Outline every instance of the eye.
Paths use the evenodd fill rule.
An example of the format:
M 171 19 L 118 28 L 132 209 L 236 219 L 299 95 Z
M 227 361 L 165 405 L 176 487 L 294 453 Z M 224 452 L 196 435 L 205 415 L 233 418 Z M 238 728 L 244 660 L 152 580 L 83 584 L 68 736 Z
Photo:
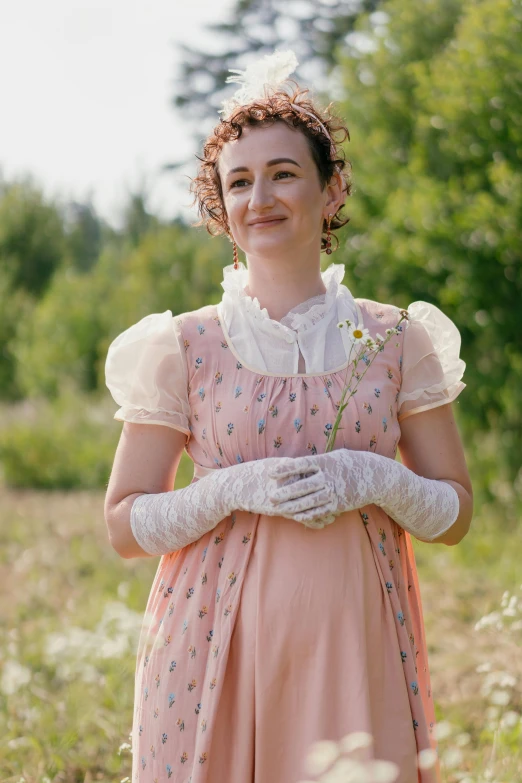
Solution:
M 244 183 L 247 181 L 244 179 L 239 179 L 232 182 L 229 187 L 231 189 L 242 183 Z
M 277 171 L 275 176 L 277 177 L 280 175 L 287 175 L 291 177 L 292 177 L 296 176 L 292 173 L 294 172 L 286 171 L 279 171 L 278 173 Z M 285 176 L 284 178 L 286 178 Z

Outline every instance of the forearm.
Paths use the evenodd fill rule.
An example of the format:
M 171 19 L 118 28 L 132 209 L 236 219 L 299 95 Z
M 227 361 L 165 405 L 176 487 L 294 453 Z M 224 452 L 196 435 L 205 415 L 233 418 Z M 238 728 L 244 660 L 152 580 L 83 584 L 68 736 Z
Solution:
M 401 526 L 420 540 L 431 543 L 457 543 L 464 535 L 462 528 L 467 524 L 466 508 L 461 511 L 461 494 L 465 491 L 456 482 L 427 478 L 420 476 L 397 461 L 378 455 L 366 454 L 370 464 L 375 470 L 375 475 L 378 482 L 374 502 Z
M 224 493 L 222 489 L 230 478 L 225 469 L 198 480 L 181 489 L 154 494 L 136 493 L 125 498 L 107 516 L 107 521 L 111 543 L 117 552 L 124 558 L 144 557 L 161 555 L 180 550 L 214 528 L 218 523 L 230 513 L 230 493 Z
M 459 543 L 467 534 L 470 528 L 473 511 L 473 496 L 462 485 L 454 481 L 445 480 L 445 482 L 451 485 L 455 490 L 459 497 L 459 513 L 457 518 L 450 528 L 428 543 L 446 544 L 448 546 L 453 546 Z

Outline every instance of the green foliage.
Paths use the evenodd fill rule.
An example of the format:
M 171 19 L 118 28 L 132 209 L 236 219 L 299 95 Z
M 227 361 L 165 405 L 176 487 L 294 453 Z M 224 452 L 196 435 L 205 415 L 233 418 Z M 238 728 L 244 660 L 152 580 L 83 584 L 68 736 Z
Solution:
M 522 444 L 520 401 L 522 374 L 519 304 L 522 292 L 522 172 L 522 99 L 520 75 L 522 68 L 522 5 L 510 0 L 483 0 L 477 3 L 460 0 L 430 0 L 419 5 L 408 0 L 392 0 L 382 8 L 389 18 L 385 29 L 375 30 L 369 17 L 360 20 L 358 27 L 373 40 L 374 50 L 342 61 L 343 88 L 347 97 L 341 108 L 349 123 L 354 150 L 350 150 L 356 188 L 345 259 L 357 293 L 404 306 L 418 298 L 438 304 L 456 323 L 463 337 L 462 355 L 467 364 L 463 423 L 469 437 L 492 428 L 500 434 L 499 457 L 513 478 L 519 469 Z
M 0 266 L 8 275 L 13 289 L 21 288 L 35 295 L 40 295 L 45 289 L 55 270 L 61 262 L 64 250 L 64 235 L 61 215 L 58 207 L 52 202 L 46 202 L 40 189 L 29 178 L 9 183 L 0 182 Z
M 110 413 L 96 401 L 65 388 L 53 405 L 45 400 L 26 401 L 17 407 L 13 406 L 2 413 L 3 425 L 0 429 L 0 462 L 2 466 L 4 483 L 12 487 L 31 487 L 43 489 L 99 488 L 107 484 L 121 426 L 114 422 L 110 423 Z

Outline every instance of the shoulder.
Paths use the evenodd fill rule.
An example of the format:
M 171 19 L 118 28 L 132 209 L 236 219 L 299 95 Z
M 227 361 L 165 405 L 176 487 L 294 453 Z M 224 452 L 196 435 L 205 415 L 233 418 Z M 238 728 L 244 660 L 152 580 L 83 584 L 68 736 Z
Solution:
M 355 301 L 360 308 L 362 313 L 364 326 L 370 329 L 374 328 L 378 330 L 384 328 L 394 328 L 406 311 L 395 305 L 376 301 L 364 298 L 356 298 Z
M 217 305 L 213 304 L 211 305 L 206 305 L 193 311 L 185 312 L 175 316 L 176 321 L 179 328 L 183 334 L 187 335 L 192 332 L 202 333 L 202 329 L 205 330 L 213 326 L 220 326 Z

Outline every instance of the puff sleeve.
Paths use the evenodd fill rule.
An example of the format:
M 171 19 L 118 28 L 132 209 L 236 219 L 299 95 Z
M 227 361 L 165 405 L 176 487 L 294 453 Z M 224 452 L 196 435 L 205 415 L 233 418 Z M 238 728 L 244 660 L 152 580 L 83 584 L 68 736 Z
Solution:
M 165 425 L 183 432 L 190 438 L 189 420 L 190 408 L 188 400 L 188 383 L 186 363 L 178 320 L 168 310 L 163 313 L 151 314 L 145 317 L 121 333 L 109 346 L 105 367 L 106 384 L 116 403 L 121 406 L 114 416 L 116 420 L 136 423 Z
M 402 381 L 398 399 L 398 421 L 415 414 L 452 402 L 466 386 L 461 380 L 466 366 L 464 361 L 459 357 L 461 341 L 460 334 L 455 324 L 436 306 L 422 301 L 416 301 L 408 307 L 409 319 L 406 323 L 403 348 Z

